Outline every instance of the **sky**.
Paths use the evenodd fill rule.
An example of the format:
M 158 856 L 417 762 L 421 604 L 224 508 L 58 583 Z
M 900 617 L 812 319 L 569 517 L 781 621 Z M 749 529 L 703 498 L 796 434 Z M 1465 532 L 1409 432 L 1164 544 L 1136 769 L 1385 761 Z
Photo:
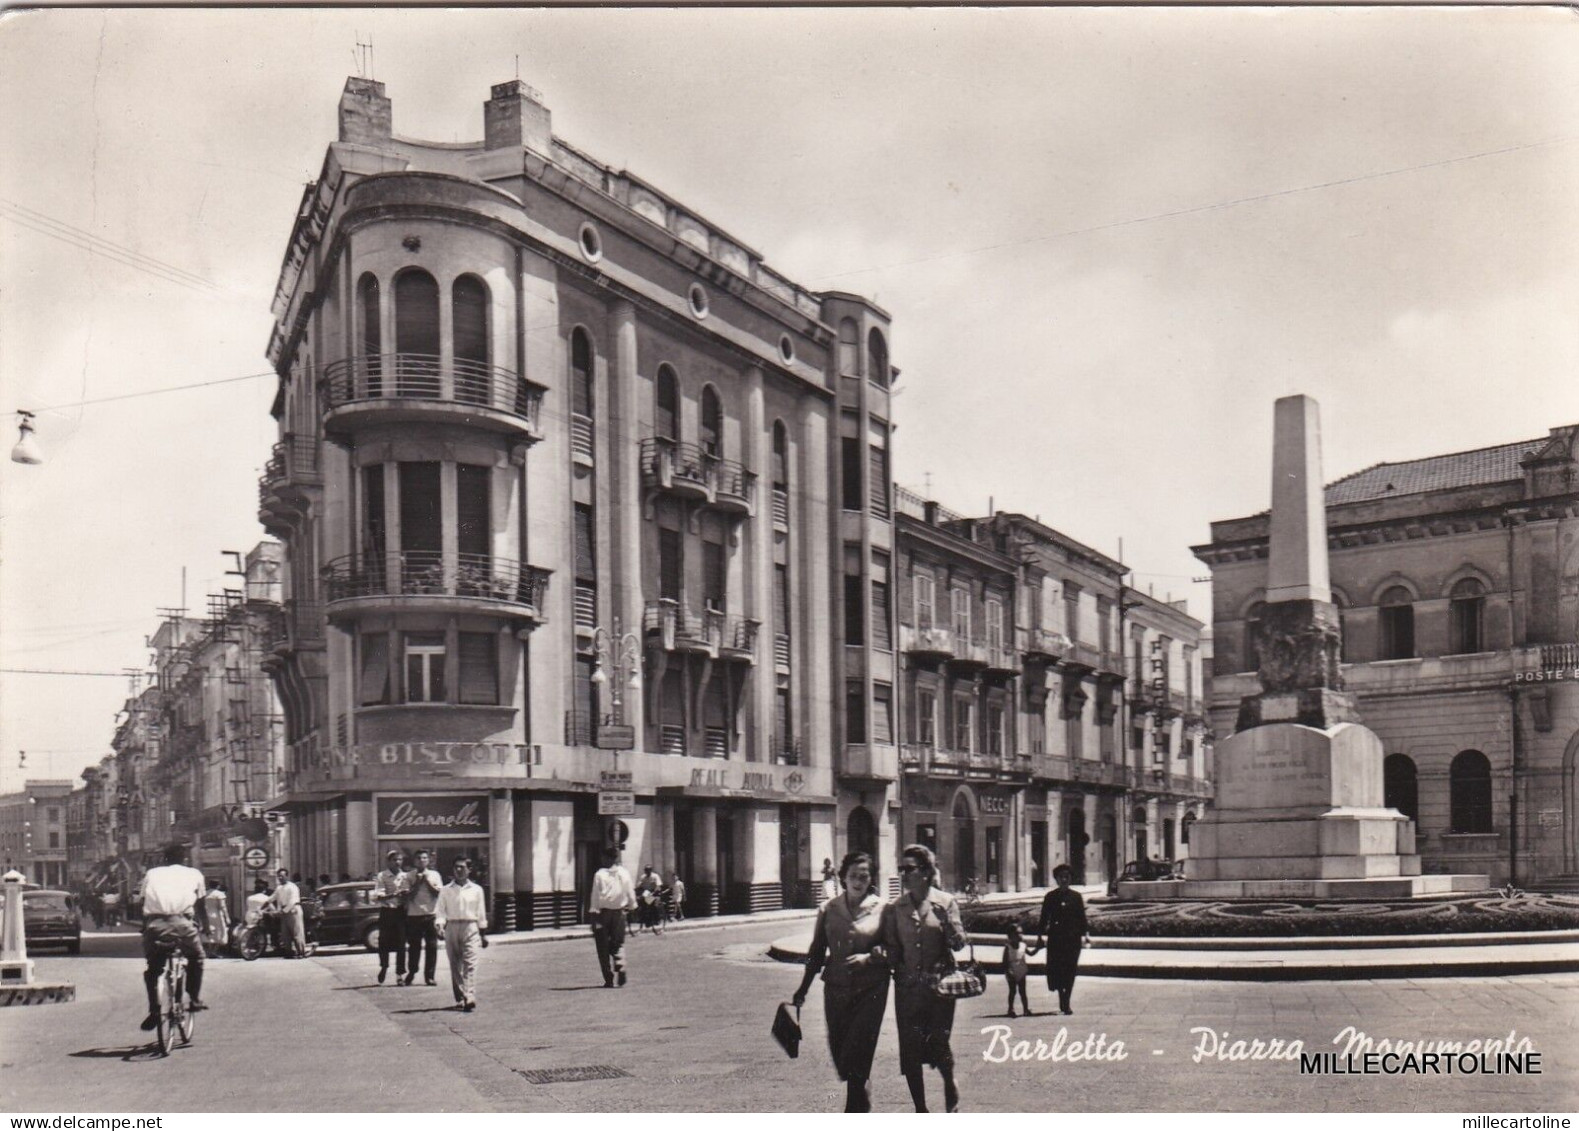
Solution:
M 634 172 L 747 244 L 802 286 L 866 294 L 893 315 L 897 480 L 964 513 L 1021 510 L 1129 564 L 1136 583 L 1210 618 L 1207 568 L 1190 554 L 1213 522 L 1267 507 L 1273 400 L 1300 391 L 1320 401 L 1327 479 L 1379 462 L 1530 439 L 1579 420 L 1579 209 L 1579 18 L 1563 8 L 1142 8 L 1077 9 L 379 10 L 53 10 L 0 16 L 0 414 L 34 410 L 44 465 L 0 464 L 0 668 L 106 672 L 145 668 L 160 608 L 205 609 L 205 594 L 236 583 L 221 552 L 257 544 L 257 480 L 275 437 L 266 349 L 273 289 L 303 184 L 318 175 L 357 42 L 373 43 L 373 76 L 387 84 L 398 135 L 441 141 L 479 140 L 489 85 L 518 76 L 542 92 L 560 137 L 599 160 Z M 107 753 L 128 679 L 0 672 L 0 792 L 33 777 L 72 777 Z

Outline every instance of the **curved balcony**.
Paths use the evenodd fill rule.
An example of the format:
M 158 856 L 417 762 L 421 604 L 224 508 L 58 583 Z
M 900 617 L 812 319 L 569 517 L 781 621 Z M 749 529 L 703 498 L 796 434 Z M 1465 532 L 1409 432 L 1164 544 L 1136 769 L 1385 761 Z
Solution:
M 288 536 L 309 512 L 312 499 L 322 485 L 318 440 L 312 436 L 288 435 L 274 446 L 259 481 L 259 521 L 272 536 L 283 538 Z
M 663 651 L 695 653 L 754 665 L 757 638 L 761 623 L 754 619 L 731 615 L 709 608 L 698 614 L 693 613 L 684 605 L 668 598 L 647 604 L 644 614 L 644 629 Z
M 539 419 L 544 387 L 505 367 L 466 359 L 445 360 L 436 355 L 400 353 L 351 357 L 326 364 L 319 388 L 326 428 L 352 430 L 363 424 L 390 422 L 458 422 L 532 440 L 541 438 Z
M 460 554 L 448 555 L 438 551 L 405 551 L 341 557 L 327 564 L 322 571 L 329 619 L 338 621 L 371 611 L 387 612 L 394 606 L 430 611 L 487 612 L 538 623 L 543 621 L 549 570 L 490 555 Z
M 699 445 L 681 442 L 665 436 L 654 436 L 640 441 L 640 460 L 643 489 L 648 492 L 669 494 L 676 497 L 695 501 L 720 512 L 736 516 L 749 517 L 754 514 L 757 476 L 739 463 L 719 456 Z

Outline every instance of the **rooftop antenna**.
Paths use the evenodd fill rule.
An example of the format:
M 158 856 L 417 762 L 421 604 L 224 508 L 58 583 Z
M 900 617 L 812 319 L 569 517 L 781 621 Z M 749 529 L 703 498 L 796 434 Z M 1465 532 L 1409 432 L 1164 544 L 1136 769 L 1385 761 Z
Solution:
M 373 47 L 372 38 L 370 34 L 367 42 L 362 42 L 357 32 L 356 44 L 353 54 L 356 61 L 359 77 L 371 79 L 373 75 Z
M 518 82 L 520 78 L 519 63 L 519 55 L 518 53 L 514 55 L 515 69 L 515 78 Z
M 932 499 L 932 474 L 929 470 L 924 473 L 924 491 L 928 499 Z

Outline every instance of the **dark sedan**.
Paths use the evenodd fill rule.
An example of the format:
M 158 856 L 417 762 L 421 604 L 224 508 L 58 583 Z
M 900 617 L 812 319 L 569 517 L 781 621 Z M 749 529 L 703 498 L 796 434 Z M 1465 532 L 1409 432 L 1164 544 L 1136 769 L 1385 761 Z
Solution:
M 377 950 L 379 941 L 378 910 L 371 897 L 372 881 L 357 881 L 348 883 L 325 885 L 316 892 L 321 911 L 317 926 L 317 940 L 320 946 L 362 945 L 371 950 Z
M 48 946 L 63 946 L 68 954 L 80 954 L 82 924 L 76 896 L 66 891 L 43 889 L 31 889 L 23 891 L 24 926 L 25 942 L 29 949 Z M 0 892 L 0 910 L 4 905 L 4 895 Z

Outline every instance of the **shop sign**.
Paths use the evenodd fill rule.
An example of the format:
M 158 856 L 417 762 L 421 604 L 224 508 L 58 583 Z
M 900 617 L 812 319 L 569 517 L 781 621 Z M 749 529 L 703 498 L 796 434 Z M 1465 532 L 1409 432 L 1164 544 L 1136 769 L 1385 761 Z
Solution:
M 1572 680 L 1579 680 L 1579 666 L 1574 667 L 1562 667 L 1520 672 L 1514 674 L 1513 680 L 1514 684 L 1549 682 Z
M 529 763 L 529 746 L 516 744 L 458 742 L 406 742 L 322 747 L 315 744 L 301 743 L 296 750 L 296 771 L 326 769 L 347 766 L 390 766 L 525 765 Z
M 1562 828 L 1562 810 L 1558 807 L 1538 810 L 1538 825 L 1542 828 Z
M 376 836 L 393 838 L 415 836 L 434 838 L 482 836 L 489 833 L 487 794 L 433 794 L 389 795 L 377 796 Z
M 598 815 L 603 816 L 625 816 L 634 814 L 635 804 L 635 796 L 633 792 L 617 791 L 603 791 L 598 794 Z
M 609 750 L 627 750 L 634 749 L 635 741 L 634 727 L 627 725 L 600 725 L 597 730 L 595 742 L 597 748 Z
M 1007 815 L 1009 808 L 1008 799 L 1002 796 L 984 795 L 980 797 L 980 807 L 983 814 L 1000 815 Z
M 633 775 L 631 771 L 601 771 L 599 777 L 599 791 L 630 791 L 633 787 Z
M 727 795 L 736 794 L 747 796 L 763 793 L 775 793 L 788 791 L 781 788 L 776 775 L 767 771 L 697 768 L 692 771 L 690 785 L 694 787 L 717 788 Z M 796 792 L 804 788 L 804 779 L 800 778 Z

